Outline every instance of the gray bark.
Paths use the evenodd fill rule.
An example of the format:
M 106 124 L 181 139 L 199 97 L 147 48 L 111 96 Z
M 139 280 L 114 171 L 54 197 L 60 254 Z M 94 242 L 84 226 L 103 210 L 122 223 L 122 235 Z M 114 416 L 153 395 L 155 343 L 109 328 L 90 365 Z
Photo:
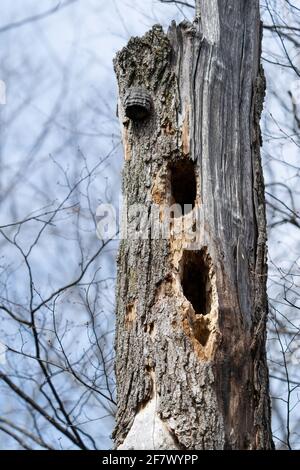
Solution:
M 178 217 L 173 220 L 173 226 L 195 215 L 200 219 L 194 238 L 176 237 L 173 230 L 168 238 L 153 239 L 150 227 L 144 230 L 144 238 L 133 239 L 129 236 L 121 242 L 118 261 L 116 348 L 117 420 L 114 436 L 117 447 L 127 449 L 272 449 L 268 379 L 265 348 L 267 308 L 266 287 L 266 232 L 264 187 L 260 155 L 261 141 L 259 123 L 264 96 L 265 82 L 260 62 L 261 29 L 258 0 L 203 0 L 199 2 L 201 15 L 192 23 L 172 24 L 167 34 L 157 24 L 143 38 L 132 38 L 124 49 L 118 53 L 114 63 L 119 85 L 119 115 L 123 131 L 125 162 L 123 176 L 123 191 L 127 204 L 124 208 L 124 218 L 132 204 L 143 204 L 146 215 L 157 206 L 163 220 L 162 206 L 193 198 L 193 179 L 197 185 L 193 210 L 183 218 Z M 144 87 L 151 95 L 153 102 L 150 116 L 138 122 L 125 116 L 126 95 L 135 87 Z

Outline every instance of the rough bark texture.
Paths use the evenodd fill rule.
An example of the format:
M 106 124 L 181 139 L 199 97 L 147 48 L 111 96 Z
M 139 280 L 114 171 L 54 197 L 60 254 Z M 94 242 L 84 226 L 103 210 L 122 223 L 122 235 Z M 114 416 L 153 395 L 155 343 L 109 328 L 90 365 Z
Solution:
M 264 97 L 265 83 L 260 63 L 261 31 L 258 0 L 200 0 L 200 14 L 193 23 L 172 24 L 166 36 L 160 26 L 155 26 L 143 38 L 132 38 L 124 49 L 118 53 L 114 63 L 119 85 L 119 114 L 123 129 L 125 164 L 123 178 L 123 191 L 127 201 L 124 212 L 129 211 L 130 205 L 139 203 L 146 207 L 146 216 L 156 206 L 171 205 L 177 190 L 171 187 L 186 181 L 186 190 L 191 190 L 193 177 L 196 183 L 195 210 L 199 215 L 202 224 L 194 239 L 174 237 L 174 233 L 167 239 L 152 239 L 150 227 L 142 239 L 127 238 L 121 242 L 118 263 L 116 354 L 116 373 L 118 393 L 117 423 L 114 436 L 117 447 L 127 449 L 272 449 L 265 342 L 267 309 L 266 286 L 266 234 L 264 188 L 260 157 L 260 135 L 259 122 Z M 124 101 L 126 94 L 131 87 L 143 87 L 150 92 L 153 102 L 152 115 L 145 120 L 136 122 L 124 116 Z M 183 200 L 186 194 L 179 194 L 178 200 Z M 194 173 L 190 180 L 187 171 Z

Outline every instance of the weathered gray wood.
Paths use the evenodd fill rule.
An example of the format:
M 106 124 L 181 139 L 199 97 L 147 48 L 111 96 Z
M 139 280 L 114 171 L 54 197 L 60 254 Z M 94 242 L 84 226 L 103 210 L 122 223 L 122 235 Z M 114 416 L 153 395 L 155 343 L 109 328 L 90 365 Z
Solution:
M 185 162 L 194 162 L 197 191 L 194 210 L 185 219 L 198 212 L 200 222 L 195 240 L 179 239 L 173 235 L 168 239 L 152 239 L 150 228 L 143 239 L 125 239 L 121 242 L 118 264 L 116 354 L 116 374 L 118 390 L 117 424 L 114 435 L 116 446 L 121 448 L 238 449 L 268 449 L 272 447 L 265 343 L 267 310 L 266 287 L 266 234 L 264 188 L 260 156 L 260 135 L 259 122 L 264 98 L 265 80 L 260 64 L 261 31 L 258 0 L 200 0 L 200 14 L 193 23 L 172 24 L 167 35 L 156 25 L 143 38 L 132 38 L 124 49 L 118 53 L 114 63 L 119 85 L 119 112 L 123 133 L 125 161 L 123 177 L 123 190 L 127 203 L 124 212 L 134 203 L 143 204 L 147 215 L 155 204 L 161 208 L 172 203 L 172 176 L 175 171 L 186 180 Z M 144 121 L 133 121 L 125 117 L 124 100 L 129 88 L 142 86 L 149 91 L 153 101 L 152 115 Z

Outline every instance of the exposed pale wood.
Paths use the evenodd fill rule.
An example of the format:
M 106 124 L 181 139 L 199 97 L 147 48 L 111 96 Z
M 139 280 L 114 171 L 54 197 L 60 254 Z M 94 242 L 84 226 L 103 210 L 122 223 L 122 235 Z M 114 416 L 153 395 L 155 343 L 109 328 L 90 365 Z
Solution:
M 260 156 L 260 135 L 259 122 L 264 96 L 265 80 L 260 64 L 261 27 L 258 0 L 200 0 L 200 15 L 193 23 L 172 24 L 167 35 L 156 25 L 143 38 L 132 38 L 115 59 L 115 68 L 118 80 L 120 101 L 119 108 L 126 157 L 123 176 L 123 190 L 128 206 L 135 203 L 144 204 L 147 214 L 155 204 L 170 204 L 170 169 L 176 161 L 187 159 L 195 163 L 197 190 L 195 210 L 200 212 L 201 226 L 195 243 L 173 238 L 152 241 L 149 229 L 146 239 L 126 239 L 121 242 L 118 264 L 116 354 L 116 374 L 118 390 L 117 424 L 114 434 L 116 445 L 125 448 L 236 449 L 268 449 L 272 447 L 268 382 L 265 348 L 267 307 L 266 288 L 266 234 L 264 188 Z M 195 311 L 184 293 L 182 275 L 186 250 L 192 248 L 198 253 L 207 269 L 205 276 L 209 298 L 209 312 L 205 315 Z M 154 105 L 151 119 L 134 123 L 124 116 L 124 98 L 130 86 L 143 86 L 151 93 Z

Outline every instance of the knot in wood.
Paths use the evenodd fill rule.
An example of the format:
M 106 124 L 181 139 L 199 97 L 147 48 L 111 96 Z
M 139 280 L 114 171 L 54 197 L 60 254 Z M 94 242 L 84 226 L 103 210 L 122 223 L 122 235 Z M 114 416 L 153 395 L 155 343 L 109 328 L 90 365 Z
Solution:
M 152 99 L 150 94 L 145 88 L 141 87 L 131 87 L 128 91 L 125 97 L 124 102 L 125 113 L 127 117 L 135 121 L 143 120 L 151 114 L 152 104 Z

